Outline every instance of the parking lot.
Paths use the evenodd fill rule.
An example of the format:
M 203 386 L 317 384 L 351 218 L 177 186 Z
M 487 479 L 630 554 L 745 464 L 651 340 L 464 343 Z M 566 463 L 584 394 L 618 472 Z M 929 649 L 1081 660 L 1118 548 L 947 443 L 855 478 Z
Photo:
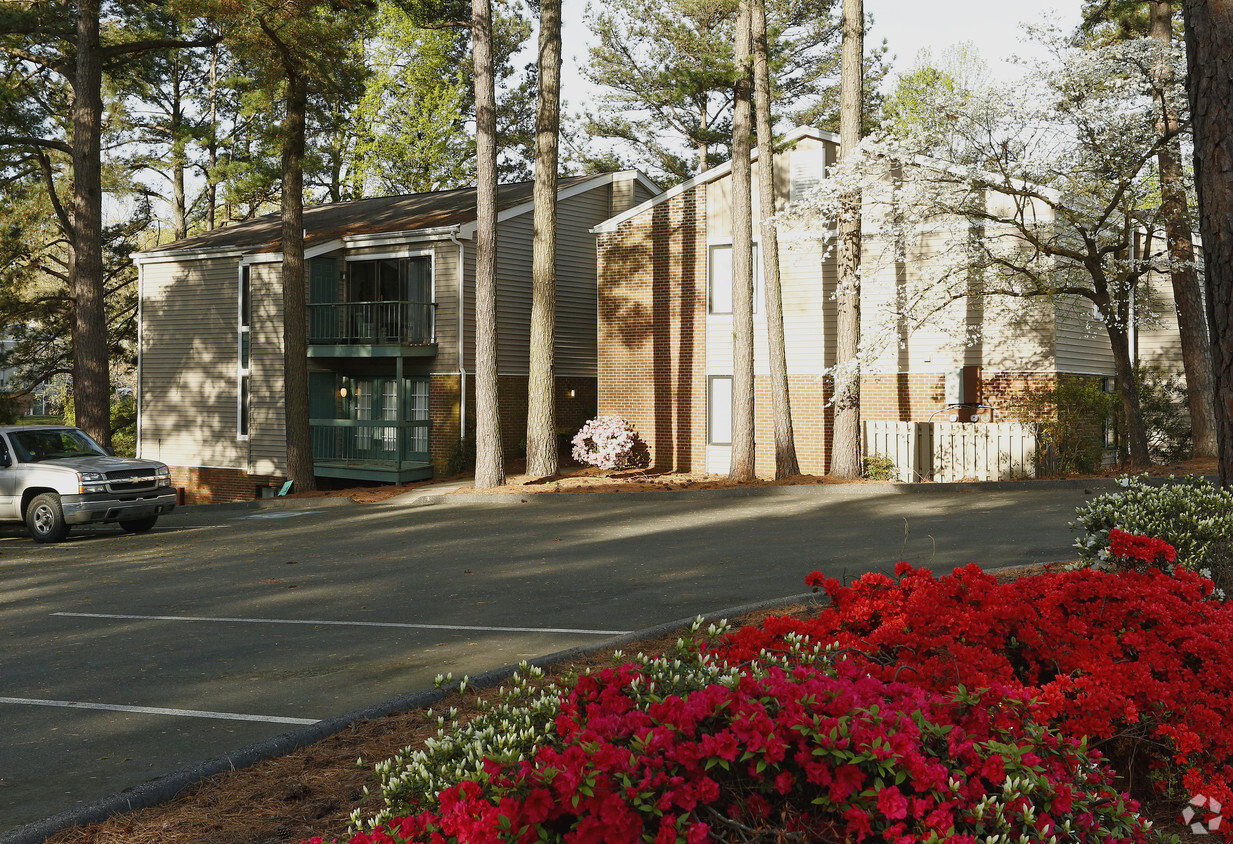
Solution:
M 692 615 L 802 593 L 804 575 L 814 568 L 849 580 L 869 569 L 890 570 L 899 558 L 941 569 L 969 562 L 1000 566 L 1070 558 L 1073 535 L 1066 526 L 1084 491 L 1025 489 L 1008 492 L 904 495 L 810 493 L 739 497 L 683 495 L 671 500 L 590 495 L 513 498 L 501 503 L 424 506 L 302 504 L 294 509 L 181 508 L 149 534 L 131 537 L 112 527 L 78 529 L 65 544 L 36 546 L 16 526 L 0 528 L 0 804 L 0 833 L 132 786 L 149 778 L 314 721 L 429 687 L 437 673 L 471 674 Z

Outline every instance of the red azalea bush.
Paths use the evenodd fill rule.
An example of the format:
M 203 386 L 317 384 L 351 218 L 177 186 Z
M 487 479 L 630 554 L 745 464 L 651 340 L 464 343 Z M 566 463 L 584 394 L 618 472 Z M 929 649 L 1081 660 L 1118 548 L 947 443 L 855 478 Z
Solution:
M 355 835 L 350 844 L 534 842 L 539 841 L 688 844 L 714 840 L 751 840 L 765 833 L 778 840 L 974 843 L 1002 835 L 998 840 L 1108 842 L 1152 840 L 1148 826 L 1136 815 L 1137 805 L 1112 789 L 1108 770 L 1093 764 L 1084 745 L 1035 723 L 1021 694 L 997 690 L 943 694 L 866 675 L 862 667 L 846 662 L 833 674 L 816 665 L 775 667 L 687 694 L 655 697 L 640 666 L 631 663 L 580 678 L 565 698 L 556 726 L 557 738 L 530 760 L 487 766 L 485 782 L 465 781 L 441 794 L 439 809 L 396 819 L 380 829 Z
M 1136 535 L 1115 528 L 1109 531 L 1108 548 L 1111 562 L 1116 570 L 1141 569 L 1148 566 L 1162 567 L 1176 562 L 1177 558 L 1176 548 L 1161 539 Z
M 782 618 L 732 633 L 723 652 L 728 660 L 751 658 L 763 649 L 782 649 L 785 635 L 793 632 L 846 647 L 845 658 L 877 677 L 904 680 L 941 694 L 961 684 L 970 688 L 1003 685 L 1031 694 L 1038 702 L 1037 715 L 1070 737 L 1088 736 L 1102 745 L 1132 788 L 1142 796 L 1163 794 L 1181 800 L 1200 794 L 1233 806 L 1233 736 L 1229 716 L 1233 693 L 1233 605 L 1210 600 L 1212 583 L 1180 567 L 1171 576 L 1155 568 L 1117 574 L 1087 569 L 1025 577 L 1004 584 L 972 565 L 941 578 L 901 562 L 894 577 L 869 573 L 848 587 L 813 572 L 808 581 L 826 590 L 833 604 L 809 620 Z M 1132 537 L 1124 553 L 1159 554 L 1160 548 Z

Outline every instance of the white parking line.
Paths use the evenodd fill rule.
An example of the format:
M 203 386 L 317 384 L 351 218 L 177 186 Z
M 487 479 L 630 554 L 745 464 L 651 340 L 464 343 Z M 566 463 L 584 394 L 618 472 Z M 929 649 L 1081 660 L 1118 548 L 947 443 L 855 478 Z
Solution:
M 79 709 L 112 711 L 144 714 L 270 723 L 304 725 L 317 723 L 317 719 L 307 719 L 204 711 L 94 703 L 5 697 L 0 697 L 0 704 L 28 705 Z
M 622 635 L 633 631 L 583 629 L 452 625 L 382 622 L 252 618 L 171 616 L 59 612 L 52 616 L 122 620 L 141 620 L 191 622 L 338 626 L 489 632 L 542 633 L 558 633 L 588 635 Z

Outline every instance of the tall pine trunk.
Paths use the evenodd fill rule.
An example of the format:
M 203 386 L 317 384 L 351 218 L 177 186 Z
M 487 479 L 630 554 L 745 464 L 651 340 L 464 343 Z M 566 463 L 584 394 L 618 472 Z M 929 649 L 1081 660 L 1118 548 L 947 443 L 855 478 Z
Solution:
M 1215 405 L 1218 429 L 1220 485 L 1233 487 L 1233 192 L 1228 188 L 1233 182 L 1233 0 L 1187 0 L 1183 3 L 1189 73 L 1188 90 L 1194 136 L 1194 157 L 1207 290 L 1207 304 L 1214 373 Z
M 1205 306 L 1201 283 L 1194 265 L 1195 257 L 1181 162 L 1181 142 L 1177 136 L 1178 114 L 1168 103 L 1166 92 L 1173 82 L 1171 66 L 1163 62 L 1157 73 L 1160 110 L 1157 116 L 1157 132 L 1176 135 L 1157 154 L 1166 237 L 1172 262 L 1171 279 L 1176 308 L 1191 422 L 1193 453 L 1195 457 L 1216 457 L 1217 446 L 1211 350 L 1206 329 Z M 1167 47 L 1173 42 L 1172 0 L 1150 0 L 1151 37 Z
M 775 477 L 779 479 L 800 473 L 795 447 L 787 369 L 777 231 L 772 219 L 775 212 L 774 179 L 774 143 L 770 109 L 771 92 L 769 71 L 765 0 L 752 0 L 751 15 L 754 76 L 754 92 L 758 147 L 762 260 L 769 353 L 771 398 L 775 446 Z
M 282 263 L 284 368 L 284 411 L 288 474 L 297 492 L 316 489 L 309 419 L 307 356 L 307 317 L 303 219 L 303 161 L 305 142 L 305 116 L 307 105 L 307 82 L 304 76 L 287 68 L 286 117 L 282 140 L 282 181 L 281 202 L 283 259 Z
M 539 84 L 536 123 L 534 202 L 533 275 L 527 432 L 527 473 L 535 478 L 555 475 L 559 467 L 558 443 L 556 434 L 555 389 L 556 235 L 559 131 L 560 121 L 561 0 L 542 0 L 539 42 Z
M 735 481 L 749 481 L 755 478 L 753 330 L 752 194 L 751 185 L 752 83 L 751 52 L 751 15 L 750 0 L 740 0 L 736 27 L 732 172 L 732 332 L 733 354 L 731 457 L 729 477 Z
M 475 277 L 476 443 L 475 488 L 488 488 L 502 485 L 504 481 L 498 390 L 495 263 L 497 214 L 496 113 L 493 61 L 492 16 L 490 0 L 472 0 L 472 26 L 475 98 L 476 103 L 477 215 Z
M 110 406 L 110 377 L 104 295 L 104 272 L 102 254 L 102 186 L 101 182 L 102 66 L 99 0 L 82 0 L 77 5 L 76 30 L 76 64 L 73 78 L 72 139 L 73 190 L 72 207 L 72 244 L 69 273 L 73 298 L 73 391 L 77 424 L 105 448 L 111 447 Z
M 862 474 L 860 423 L 860 367 L 858 354 L 860 335 L 861 195 L 857 193 L 846 202 L 838 226 L 838 272 L 834 422 L 831 474 L 843 478 L 856 478 Z M 863 0 L 843 0 L 840 110 L 840 156 L 847 157 L 860 142 L 863 95 Z

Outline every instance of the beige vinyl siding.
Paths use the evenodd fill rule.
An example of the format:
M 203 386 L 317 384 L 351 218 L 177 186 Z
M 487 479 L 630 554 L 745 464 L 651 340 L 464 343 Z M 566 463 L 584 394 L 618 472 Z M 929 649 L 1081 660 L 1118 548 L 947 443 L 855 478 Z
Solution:
M 1171 280 L 1168 275 L 1153 274 L 1148 308 L 1155 318 L 1140 327 L 1137 333 L 1137 358 L 1141 363 L 1162 366 L 1169 370 L 1181 374 L 1184 370 L 1176 307 Z
M 284 383 L 282 273 L 282 263 L 260 263 L 250 265 L 250 288 L 252 300 L 249 447 L 249 471 L 258 474 L 286 474 L 285 394 Z
M 434 258 L 434 276 L 433 281 L 436 305 L 435 322 L 435 333 L 437 345 L 437 354 L 431 365 L 431 371 L 439 373 L 454 373 L 458 369 L 458 259 L 459 247 L 455 243 L 447 241 L 433 244 Z
M 1054 314 L 1054 305 L 1049 299 L 1030 299 L 1010 297 L 988 297 L 982 303 L 983 317 L 982 321 L 983 339 L 981 360 L 972 361 L 992 370 L 1050 371 L 1056 368 L 1055 341 L 1058 327 Z
M 160 460 L 174 466 L 246 467 L 248 443 L 237 440 L 239 278 L 238 257 L 177 263 L 167 262 L 144 264 L 141 339 L 142 456 Z
M 496 266 L 497 288 L 497 361 L 499 374 L 524 375 L 529 372 L 529 346 L 531 303 L 533 214 L 529 212 L 500 223 L 498 227 Z
M 555 367 L 558 376 L 595 376 L 596 342 L 596 243 L 589 229 L 606 219 L 609 203 L 609 191 L 606 185 L 562 201 L 557 205 L 558 220 L 570 223 L 558 227 L 557 270 L 557 301 Z M 498 369 L 501 374 L 524 375 L 529 372 L 529 357 L 532 284 L 533 214 L 529 212 L 499 224 L 498 232 L 497 265 Z M 473 309 L 469 316 L 473 323 Z
M 780 249 L 780 264 L 786 357 L 789 375 L 818 375 L 833 361 L 833 344 L 825 341 L 834 336 L 835 310 L 833 295 L 835 284 L 835 263 L 832 255 L 823 265 L 818 247 Z M 732 370 L 732 315 L 708 313 L 706 317 L 706 370 L 708 374 L 730 374 Z M 754 316 L 754 366 L 756 375 L 769 375 L 769 348 L 764 294 L 760 283 L 757 287 L 759 298 Z
M 567 199 L 558 205 L 558 219 L 581 221 L 580 225 L 558 226 L 555 365 L 557 375 L 564 377 L 596 377 L 597 345 L 597 257 L 596 237 L 588 230 L 604 220 L 608 203 L 608 189 L 600 188 Z
M 632 179 L 627 183 L 632 185 L 633 195 L 632 203 L 629 207 L 633 207 L 642 204 L 657 195 L 653 192 L 641 182 L 636 179 Z M 614 188 L 619 184 L 623 183 L 615 183 Z
M 1060 297 L 1054 305 L 1056 325 L 1056 368 L 1058 372 L 1086 374 L 1113 375 L 1115 370 L 1112 352 L 1106 330 L 1096 317 L 1091 302 L 1083 297 Z
M 834 350 L 828 351 L 826 338 L 833 337 L 835 311 L 833 296 L 835 280 L 833 255 L 822 265 L 822 247 L 813 243 L 785 244 L 779 250 L 786 355 L 789 374 L 819 374 L 830 362 Z M 731 175 L 726 175 L 707 185 L 707 226 L 709 246 L 730 244 L 732 235 L 731 194 Z M 732 373 L 732 318 L 728 314 L 708 314 L 706 318 L 706 371 L 710 374 Z M 795 147 L 777 154 L 775 165 L 776 206 L 781 210 L 786 208 L 791 184 L 792 162 L 798 147 L 804 148 L 803 155 L 812 155 L 819 166 L 825 154 L 824 145 L 811 140 L 802 140 Z M 756 376 L 769 374 L 769 349 L 766 324 L 765 294 L 761 283 L 757 283 L 754 322 L 754 364 Z M 752 164 L 752 213 L 754 243 L 761 243 L 761 217 L 758 184 L 760 161 Z M 763 265 L 767 257 L 761 254 L 759 263 Z

